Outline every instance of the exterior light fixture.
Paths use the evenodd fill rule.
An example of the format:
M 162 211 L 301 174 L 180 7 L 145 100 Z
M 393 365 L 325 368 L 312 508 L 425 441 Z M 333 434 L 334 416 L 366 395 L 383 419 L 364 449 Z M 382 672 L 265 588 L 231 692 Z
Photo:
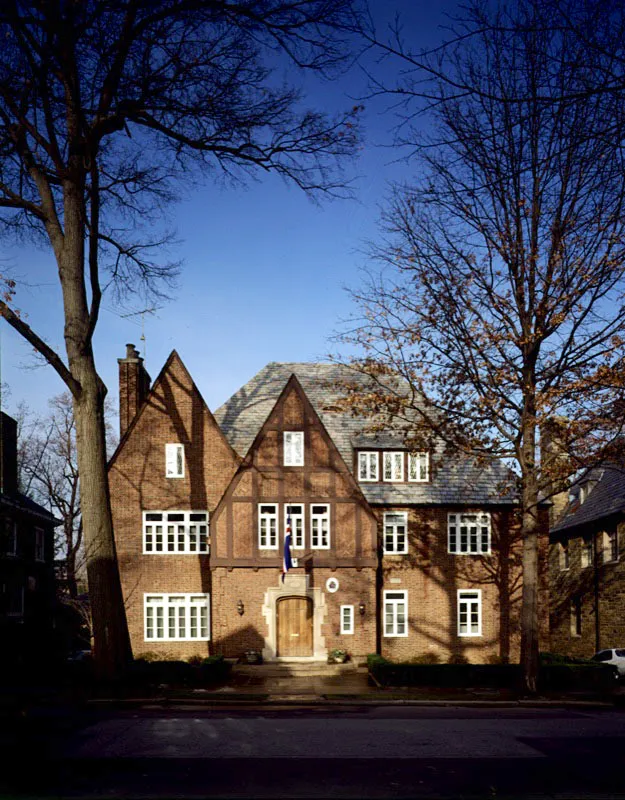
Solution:
M 238 613 L 241 617 L 244 613 L 244 607 L 243 600 L 239 599 L 236 608 Z
M 359 611 L 361 616 L 364 616 L 366 609 L 365 603 L 364 602 L 360 602 L 359 605 Z

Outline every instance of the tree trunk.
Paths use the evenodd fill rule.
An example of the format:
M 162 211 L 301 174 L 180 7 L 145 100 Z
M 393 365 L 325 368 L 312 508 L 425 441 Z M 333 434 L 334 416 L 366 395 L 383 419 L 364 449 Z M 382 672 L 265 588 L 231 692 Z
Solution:
M 522 518 L 523 549 L 522 558 L 523 582 L 521 621 L 521 662 L 525 689 L 532 694 L 536 693 L 539 661 L 538 593 L 538 521 L 536 505 L 527 506 L 524 495 Z

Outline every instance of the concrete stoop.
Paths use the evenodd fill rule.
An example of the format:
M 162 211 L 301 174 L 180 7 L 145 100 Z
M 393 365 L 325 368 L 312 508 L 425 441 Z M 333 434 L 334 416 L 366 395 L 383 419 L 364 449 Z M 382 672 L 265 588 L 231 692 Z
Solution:
M 241 664 L 235 664 L 232 668 L 232 676 L 249 676 L 261 679 L 292 678 L 307 678 L 311 677 L 328 678 L 346 677 L 357 674 L 367 674 L 367 667 L 350 662 L 345 664 L 330 664 L 323 662 L 272 662 L 257 665 Z

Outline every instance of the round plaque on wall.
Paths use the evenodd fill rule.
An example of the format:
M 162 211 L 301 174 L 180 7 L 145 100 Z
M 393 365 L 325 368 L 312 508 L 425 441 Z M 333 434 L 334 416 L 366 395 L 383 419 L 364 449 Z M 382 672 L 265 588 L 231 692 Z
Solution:
M 326 590 L 331 593 L 335 593 L 339 588 L 339 582 L 337 578 L 331 576 L 326 582 Z

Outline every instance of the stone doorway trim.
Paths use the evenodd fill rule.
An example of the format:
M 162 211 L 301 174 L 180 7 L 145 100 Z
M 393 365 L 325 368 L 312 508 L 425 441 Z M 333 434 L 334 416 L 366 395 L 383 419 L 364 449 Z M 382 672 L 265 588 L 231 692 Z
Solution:
M 280 581 L 277 587 L 269 587 L 265 593 L 262 611 L 267 627 L 267 633 L 263 650 L 263 660 L 268 661 L 295 661 L 300 662 L 327 661 L 327 652 L 325 639 L 322 635 L 322 625 L 327 613 L 327 608 L 323 591 L 319 587 L 309 588 L 310 575 L 290 575 L 286 574 L 284 583 Z M 313 613 L 313 655 L 282 659 L 277 657 L 277 602 L 280 598 L 294 596 L 306 597 L 312 599 Z

